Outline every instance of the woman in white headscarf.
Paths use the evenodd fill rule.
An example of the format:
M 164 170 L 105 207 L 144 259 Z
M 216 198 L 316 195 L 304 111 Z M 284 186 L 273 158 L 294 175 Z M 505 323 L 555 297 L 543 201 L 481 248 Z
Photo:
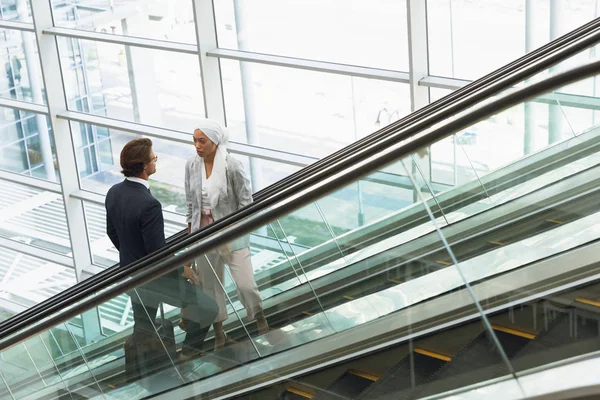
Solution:
M 252 192 L 249 178 L 241 163 L 227 152 L 228 134 L 225 128 L 216 121 L 207 119 L 201 122 L 194 131 L 194 143 L 196 154 L 187 161 L 185 171 L 185 186 L 187 205 L 187 216 L 188 232 L 192 232 L 230 214 L 252 202 Z M 213 252 L 209 252 L 198 260 L 198 277 L 190 281 L 199 281 L 205 293 L 214 298 L 219 308 L 219 313 L 213 325 L 215 333 L 215 350 L 224 347 L 226 336 L 223 329 L 223 321 L 228 318 L 224 292 L 221 285 L 224 281 L 224 264 L 228 264 L 232 279 L 238 288 L 238 297 L 246 310 L 248 321 L 256 318 L 259 334 L 268 331 L 268 325 L 263 313 L 262 302 L 254 277 L 249 246 L 249 236 L 244 236 L 233 241 Z M 218 276 L 218 281 L 212 271 Z

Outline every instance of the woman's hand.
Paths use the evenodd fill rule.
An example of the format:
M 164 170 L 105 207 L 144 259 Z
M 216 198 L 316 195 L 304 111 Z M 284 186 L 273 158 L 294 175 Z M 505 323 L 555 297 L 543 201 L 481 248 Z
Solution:
M 191 266 L 186 265 L 185 267 L 184 265 L 184 272 L 182 276 L 191 283 L 197 286 L 200 284 L 200 281 L 197 273 L 193 270 Z

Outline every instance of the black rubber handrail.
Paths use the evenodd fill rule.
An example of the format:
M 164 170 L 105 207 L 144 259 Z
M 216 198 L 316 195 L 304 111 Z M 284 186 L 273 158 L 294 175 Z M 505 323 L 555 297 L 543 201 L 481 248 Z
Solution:
M 260 204 L 250 204 L 239 213 L 248 215 L 232 223 L 217 221 L 208 228 L 192 236 L 200 240 L 187 251 L 166 258 L 144 269 L 140 263 L 133 264 L 134 276 L 124 275 L 124 279 L 112 277 L 101 287 L 94 291 L 89 291 L 83 296 L 79 293 L 55 315 L 46 310 L 40 315 L 33 316 L 28 320 L 7 327 L 0 332 L 0 351 L 76 316 L 115 297 L 176 269 L 185 262 L 193 259 L 208 251 L 255 230 L 268 223 L 378 169 L 409 155 L 426 146 L 468 127 L 481 120 L 532 98 L 574 82 L 580 81 L 599 73 L 600 69 L 600 60 L 567 71 L 498 97 L 483 105 L 459 113 L 433 128 L 426 129 L 407 138 L 400 132 L 393 133 L 390 137 L 363 150 L 349 163 L 340 163 L 325 180 L 321 177 L 311 176 L 301 186 L 295 185 L 266 199 Z
M 319 178 L 326 176 L 341 163 L 347 164 L 356 160 L 355 154 L 392 135 L 408 136 L 445 119 L 489 97 L 493 96 L 599 42 L 600 42 L 600 19 L 596 19 L 486 76 L 466 86 L 406 117 L 311 165 L 256 194 L 252 209 L 273 196 L 293 186 L 303 186 L 305 181 L 315 176 Z M 111 267 L 36 305 L 0 323 L 0 338 L 5 328 L 26 321 L 31 321 L 31 317 L 47 311 L 51 313 L 69 304 L 69 299 L 81 298 L 80 293 L 89 293 L 102 287 L 108 278 L 122 277 L 154 263 L 196 242 L 204 233 L 209 234 L 217 230 L 217 225 L 213 225 L 188 236 L 185 231 L 179 232 L 169 246 L 130 265 Z M 219 221 L 218 227 L 247 217 L 251 214 L 249 206 Z

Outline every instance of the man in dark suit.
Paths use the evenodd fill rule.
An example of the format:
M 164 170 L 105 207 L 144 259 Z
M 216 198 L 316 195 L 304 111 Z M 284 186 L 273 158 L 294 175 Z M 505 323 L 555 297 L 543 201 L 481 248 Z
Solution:
M 115 185 L 108 191 L 105 202 L 107 217 L 107 234 L 118 251 L 121 265 L 128 265 L 160 249 L 165 246 L 164 223 L 161 204 L 150 192 L 148 178 L 156 172 L 157 157 L 153 152 L 151 139 L 139 138 L 127 143 L 121 151 L 120 162 L 125 180 Z M 137 288 L 129 294 L 132 300 L 132 308 L 134 316 L 134 333 L 155 335 L 154 321 L 160 302 L 167 303 L 177 307 L 186 307 L 187 321 L 187 332 L 180 355 L 180 361 L 184 361 L 200 355 L 205 337 L 218 312 L 217 304 L 194 285 L 198 283 L 198 277 L 191 267 L 183 267 L 183 275 L 180 270 L 175 270 Z

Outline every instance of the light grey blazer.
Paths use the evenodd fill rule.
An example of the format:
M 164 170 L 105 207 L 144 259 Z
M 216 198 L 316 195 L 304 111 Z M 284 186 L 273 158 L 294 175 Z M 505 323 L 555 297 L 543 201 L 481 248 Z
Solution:
M 211 210 L 214 220 L 218 220 L 253 202 L 252 195 L 251 182 L 248 174 L 243 167 L 242 163 L 228 153 L 226 159 L 227 191 L 227 196 L 219 198 L 216 205 Z M 186 222 L 191 225 L 191 233 L 200 229 L 200 221 L 202 206 L 202 169 L 203 164 L 199 155 L 195 154 L 187 160 L 185 168 L 185 187 L 187 206 Z M 249 246 L 249 236 L 245 235 L 229 243 L 229 247 L 230 251 L 241 249 Z

